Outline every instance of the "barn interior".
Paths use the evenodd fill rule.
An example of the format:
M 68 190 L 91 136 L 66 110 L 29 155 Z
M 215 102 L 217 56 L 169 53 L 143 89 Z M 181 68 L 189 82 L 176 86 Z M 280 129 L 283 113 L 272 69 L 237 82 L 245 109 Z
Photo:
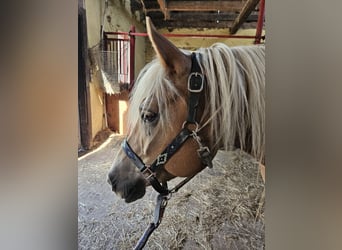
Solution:
M 148 15 L 159 32 L 166 35 L 179 48 L 193 50 L 203 47 L 207 47 L 216 42 L 223 42 L 230 46 L 245 45 L 265 42 L 265 7 L 264 0 L 219 0 L 211 1 L 199 0 L 195 1 L 189 0 L 122 0 L 118 1 L 112 0 L 95 1 L 85 0 L 79 0 L 79 64 L 79 153 L 84 152 L 98 145 L 100 141 L 108 135 L 109 130 L 123 135 L 127 131 L 125 116 L 128 105 L 129 91 L 134 84 L 134 80 L 144 65 L 153 59 L 155 55 L 150 42 L 146 36 L 145 19 Z

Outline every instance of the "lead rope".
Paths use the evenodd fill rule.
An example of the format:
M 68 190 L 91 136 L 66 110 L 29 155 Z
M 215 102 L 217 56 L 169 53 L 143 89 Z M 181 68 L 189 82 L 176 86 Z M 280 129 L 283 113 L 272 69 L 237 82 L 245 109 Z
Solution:
M 154 213 L 154 220 L 147 228 L 142 236 L 139 240 L 134 249 L 135 250 L 140 250 L 144 247 L 150 236 L 153 232 L 159 225 L 160 224 L 163 217 L 163 215 L 169 199 L 170 199 L 170 195 L 165 195 L 159 194 L 157 198 L 157 201 Z
M 175 193 L 195 176 L 196 174 L 193 175 L 189 177 L 188 177 L 179 183 L 173 188 L 171 190 L 170 189 L 168 194 L 160 194 L 157 196 L 156 205 L 154 213 L 154 221 L 151 223 L 149 225 L 146 229 L 134 248 L 134 250 L 139 250 L 143 249 L 149 238 L 153 232 L 160 224 L 162 220 L 166 206 L 167 206 L 168 202 L 171 198 L 173 193 Z M 165 183 L 164 186 L 167 190 L 167 186 Z

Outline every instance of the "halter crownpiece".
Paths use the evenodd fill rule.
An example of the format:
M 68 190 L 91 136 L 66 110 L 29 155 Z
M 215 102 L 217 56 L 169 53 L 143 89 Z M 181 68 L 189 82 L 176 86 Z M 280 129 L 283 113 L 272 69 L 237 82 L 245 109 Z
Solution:
M 187 139 L 192 138 L 196 141 L 199 146 L 197 152 L 200 159 L 204 166 L 212 167 L 212 157 L 209 148 L 203 145 L 199 136 L 198 135 L 199 127 L 196 121 L 197 109 L 199 104 L 200 96 L 204 88 L 205 78 L 198 63 L 196 53 L 192 53 L 191 56 L 192 65 L 190 74 L 188 78 L 188 90 L 189 94 L 188 101 L 188 116 L 186 121 L 184 121 L 182 129 L 179 133 L 150 166 L 146 165 L 138 155 L 134 151 L 129 144 L 126 137 L 122 144 L 122 148 L 129 159 L 130 158 L 134 164 L 143 174 L 146 179 L 159 194 L 157 198 L 157 203 L 154 215 L 154 222 L 150 224 L 137 244 L 135 249 L 142 249 L 146 243 L 149 237 L 152 233 L 160 224 L 167 202 L 170 198 L 172 193 L 176 192 L 196 175 L 195 174 L 186 178 L 173 188 L 171 190 L 167 188 L 167 183 L 160 183 L 156 177 L 156 170 L 161 167 L 164 167 L 168 161 L 181 147 Z M 195 125 L 195 129 L 191 130 L 189 128 L 191 124 Z
M 204 87 L 204 77 L 201 70 L 196 57 L 196 53 L 192 53 L 191 58 L 192 61 L 191 72 L 188 78 L 189 103 L 188 106 L 188 117 L 186 122 L 196 124 L 196 117 L 197 109 L 199 102 L 200 94 L 202 91 Z

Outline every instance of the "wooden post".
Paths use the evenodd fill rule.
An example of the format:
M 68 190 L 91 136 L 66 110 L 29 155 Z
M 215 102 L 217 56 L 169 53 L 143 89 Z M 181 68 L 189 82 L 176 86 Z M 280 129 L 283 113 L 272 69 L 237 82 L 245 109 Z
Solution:
M 87 31 L 86 14 L 86 10 L 80 6 L 78 10 L 78 100 L 79 120 L 81 143 L 82 147 L 87 151 L 92 145 L 92 130 L 90 106 L 90 98 L 89 85 L 90 73 L 88 61 L 88 40 Z

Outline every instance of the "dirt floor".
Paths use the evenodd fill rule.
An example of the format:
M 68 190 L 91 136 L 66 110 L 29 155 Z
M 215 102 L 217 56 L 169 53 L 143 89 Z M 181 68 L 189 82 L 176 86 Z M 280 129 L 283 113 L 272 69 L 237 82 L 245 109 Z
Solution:
M 155 231 L 146 245 L 145 249 L 265 249 L 264 199 L 265 189 L 258 170 L 258 164 L 248 155 L 240 151 L 228 152 L 219 151 L 214 160 L 214 168 L 204 170 L 172 197 L 166 209 L 162 223 Z M 120 147 L 123 136 L 111 134 L 107 140 L 93 151 L 80 157 L 78 163 L 78 237 L 79 249 L 132 249 L 148 225 L 152 220 L 157 193 L 149 187 L 143 198 L 130 204 L 126 203 L 114 194 L 106 180 L 108 172 L 114 159 L 115 153 Z M 171 182 L 169 186 L 177 182 L 176 180 Z

